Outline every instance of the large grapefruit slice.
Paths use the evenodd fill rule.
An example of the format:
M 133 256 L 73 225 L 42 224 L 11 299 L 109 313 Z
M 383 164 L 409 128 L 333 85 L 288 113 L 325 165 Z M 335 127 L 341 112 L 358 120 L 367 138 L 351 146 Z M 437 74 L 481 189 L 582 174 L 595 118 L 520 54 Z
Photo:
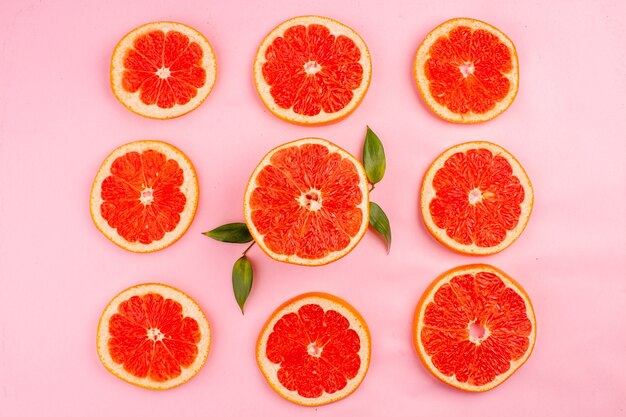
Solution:
M 97 332 L 97 350 L 101 361 L 107 370 L 124 381 L 141 387 L 160 390 L 172 388 L 186 382 L 196 375 L 204 364 L 208 354 L 211 337 L 209 324 L 202 310 L 189 296 L 174 288 L 160 284 L 142 284 L 127 289 L 115 297 L 105 309 L 100 319 Z
M 529 297 L 520 285 L 502 271 L 489 265 L 479 264 L 459 267 L 444 273 L 429 286 L 420 300 L 415 313 L 414 328 L 414 342 L 418 355 L 426 368 L 438 379 L 456 388 L 468 391 L 480 392 L 492 389 L 502 383 L 524 364 L 530 355 L 535 342 L 536 332 L 535 316 Z
M 443 23 L 428 34 L 418 49 L 415 60 L 414 73 L 420 93 L 428 106 L 434 113 L 446 120 L 457 123 L 475 123 L 490 120 L 502 113 L 511 105 L 518 91 L 519 77 L 517 54 L 513 43 L 503 32 L 488 24 L 474 19 L 456 18 Z
M 181 151 L 169 144 L 157 141 L 139 141 L 124 145 L 114 150 L 104 161 L 97 174 L 91 191 L 90 208 L 92 218 L 97 228 L 114 243 L 123 248 L 135 252 L 153 252 L 169 246 L 181 237 L 190 225 L 194 217 L 198 201 L 198 183 L 192 163 Z
M 285 262 L 304 265 L 323 265 L 343 257 L 353 249 L 367 231 L 369 215 L 369 196 L 368 183 L 364 169 L 358 160 L 346 151 L 323 139 L 307 138 L 281 145 L 269 152 L 255 169 L 249 181 L 244 198 L 244 214 L 246 223 L 254 239 L 267 254 L 274 259 Z
M 421 209 L 423 219 L 428 230 L 438 241 L 457 252 L 475 255 L 489 255 L 503 250 L 514 242 L 524 230 L 530 216 L 533 204 L 533 190 L 529 179 L 519 162 L 505 149 L 493 143 L 478 141 L 465 143 L 452 147 L 439 156 L 430 166 L 423 180 L 421 192 Z
M 291 19 L 281 24 L 269 33 L 259 47 L 254 64 L 254 75 L 256 88 L 263 102 L 270 111 L 281 119 L 294 123 L 306 125 L 315 125 L 333 122 L 344 118 L 354 110 L 362 100 L 369 86 L 371 75 L 371 60 L 366 44 L 354 30 L 332 19 L 316 16 L 304 16 Z
M 286 302 L 277 309 L 268 320 L 262 330 L 257 343 L 257 364 L 270 385 L 278 394 L 288 400 L 301 405 L 314 406 L 325 404 L 339 400 L 351 394 L 360 384 L 364 378 L 368 369 L 371 349 L 371 341 L 368 327 L 361 315 L 345 301 L 332 295 L 321 293 L 307 293 L 294 298 Z
M 116 98 L 128 109 L 143 116 L 159 119 L 168 119 L 183 115 L 195 109 L 206 99 L 214 85 L 216 74 L 216 60 L 211 46 L 205 37 L 193 28 L 179 23 L 169 22 L 156 22 L 143 25 L 130 32 L 119 42 L 114 51 L 111 62 L 111 87 Z

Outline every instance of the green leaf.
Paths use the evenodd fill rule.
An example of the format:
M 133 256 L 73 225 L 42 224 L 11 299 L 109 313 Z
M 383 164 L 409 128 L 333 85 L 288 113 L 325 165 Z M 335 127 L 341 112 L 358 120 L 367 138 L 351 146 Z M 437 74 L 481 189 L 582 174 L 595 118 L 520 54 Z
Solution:
M 370 224 L 378 233 L 382 235 L 385 240 L 387 244 L 387 253 L 389 253 L 391 245 L 391 230 L 389 220 L 387 216 L 379 205 L 373 202 L 370 202 L 370 211 L 369 220 Z
M 363 162 L 366 174 L 371 184 L 375 184 L 382 180 L 386 167 L 386 162 L 384 149 L 382 143 L 376 134 L 368 126 L 363 149 Z
M 243 315 L 244 309 L 244 305 L 251 291 L 253 280 L 253 273 L 252 266 L 248 258 L 244 255 L 235 262 L 232 273 L 232 280 L 234 295 Z
M 231 243 L 246 243 L 252 241 L 253 239 L 245 223 L 228 223 L 202 234 L 219 241 Z

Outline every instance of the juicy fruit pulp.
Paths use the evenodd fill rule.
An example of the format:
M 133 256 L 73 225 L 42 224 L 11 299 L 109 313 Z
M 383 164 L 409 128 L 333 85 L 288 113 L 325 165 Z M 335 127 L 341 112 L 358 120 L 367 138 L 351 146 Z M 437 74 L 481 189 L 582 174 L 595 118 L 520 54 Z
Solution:
M 414 75 L 421 95 L 428 107 L 436 114 L 445 120 L 456 123 L 476 123 L 488 121 L 503 113 L 512 103 L 517 95 L 519 84 L 519 68 L 516 50 L 512 41 L 498 29 L 484 22 L 467 18 L 456 18 L 444 22 L 429 33 L 419 47 L 415 58 Z
M 209 95 L 215 82 L 217 70 L 216 60 L 211 46 L 207 39 L 195 29 L 180 23 L 172 22 L 151 22 L 136 28 L 121 39 L 114 50 L 111 60 L 110 77 L 111 87 L 115 96 L 126 108 L 135 113 L 146 117 L 158 119 L 169 119 L 181 116 L 197 108 Z
M 124 69 L 122 81 L 123 88 L 130 93 L 140 92 L 139 96 L 141 101 L 147 105 L 155 104 L 161 108 L 173 108 L 176 104 L 184 105 L 197 95 L 198 89 L 206 84 L 206 72 L 202 65 L 203 50 L 199 45 L 180 32 L 172 30 L 165 33 L 161 30 L 155 30 L 139 36 L 133 41 L 133 47 L 127 51 L 123 61 Z
M 117 312 L 109 319 L 109 330 L 111 337 L 107 343 L 111 357 L 115 363 L 123 365 L 126 371 L 139 378 L 147 377 L 156 382 L 163 382 L 181 375 L 182 368 L 188 368 L 193 364 L 198 354 L 197 344 L 201 341 L 201 333 L 197 321 L 190 317 L 183 317 L 181 304 L 171 299 L 165 299 L 159 294 L 149 293 L 142 296 L 134 296 L 120 304 Z
M 458 26 L 449 32 L 448 37 L 443 36 L 437 39 L 429 49 L 430 56 L 425 65 L 425 74 L 429 81 L 430 94 L 441 105 L 445 106 L 454 113 L 484 113 L 494 108 L 498 102 L 504 99 L 509 93 L 511 86 L 509 79 L 503 75 L 510 72 L 513 68 L 511 52 L 507 46 L 500 42 L 499 38 L 490 32 L 481 29 L 473 30 L 466 26 Z
M 292 109 L 295 113 L 308 116 L 314 116 L 322 112 L 333 113 L 343 109 L 353 98 L 353 90 L 357 89 L 363 81 L 363 68 L 359 62 L 361 58 L 361 52 L 352 39 L 343 35 L 336 36 L 330 33 L 328 28 L 319 24 L 293 26 L 287 29 L 281 37 L 276 37 L 264 53 L 266 61 L 262 68 L 262 74 L 267 84 L 271 86 L 270 93 L 276 104 L 284 109 Z
M 276 310 L 268 320 L 261 331 L 257 344 L 256 359 L 260 370 L 272 388 L 285 399 L 301 405 L 316 406 L 340 400 L 355 391 L 366 375 L 369 364 L 371 349 L 371 340 L 367 324 L 357 311 L 345 301 L 329 294 L 319 293 L 306 293 L 287 301 Z
M 95 177 L 90 196 L 90 212 L 95 225 L 107 238 L 117 245 L 129 251 L 145 253 L 164 249 L 178 240 L 189 227 L 194 217 L 198 201 L 198 182 L 192 163 L 180 150 L 164 142 L 147 140 L 132 142 L 118 147 L 104 161 Z
M 457 252 L 475 255 L 487 255 L 499 252 L 507 248 L 520 236 L 529 220 L 533 204 L 533 190 L 529 178 L 520 163 L 505 149 L 495 144 L 482 141 L 464 143 L 451 147 L 436 158 L 427 171 L 422 182 L 420 204 L 423 220 L 428 230 L 440 243 Z
M 365 42 L 354 30 L 335 20 L 319 16 L 300 16 L 286 21 L 275 28 L 261 42 L 254 61 L 254 78 L 257 91 L 267 109 L 276 116 L 288 122 L 305 125 L 318 125 L 338 121 L 349 115 L 360 103 L 364 97 L 371 79 L 372 62 Z
M 477 148 L 453 154 L 436 173 L 432 184 L 437 196 L 429 203 L 430 214 L 436 226 L 445 230 L 449 237 L 464 245 L 474 244 L 480 247 L 491 247 L 500 244 L 507 237 L 507 231 L 513 230 L 518 224 L 521 213 L 521 205 L 525 197 L 524 189 L 517 177 L 513 175 L 510 163 L 503 157 L 483 148 Z
M 418 308 L 416 320 L 418 324 L 416 331 L 418 354 L 427 356 L 426 365 L 434 367 L 447 383 L 459 388 L 478 391 L 494 388 L 516 370 L 530 354 L 535 337 L 534 314 L 530 305 L 522 296 L 526 297 L 522 289 L 508 279 L 504 280 L 501 272 L 487 265 L 460 267 L 448 273 L 438 280 L 444 283 L 437 287 L 436 282 L 423 297 Z
M 104 179 L 101 190 L 103 202 L 100 209 L 102 217 L 128 242 L 139 242 L 143 244 L 149 244 L 164 237 L 165 233 L 173 231 L 180 221 L 180 214 L 185 209 L 186 197 L 180 190 L 184 180 L 184 173 L 177 162 L 154 150 L 148 150 L 141 152 L 129 152 L 119 157 L 112 163 L 109 176 Z
M 335 146 L 320 139 L 304 139 L 281 147 L 272 153 L 266 165 L 261 164 L 253 175 L 246 194 L 246 221 L 255 239 L 272 257 L 289 262 L 315 264 L 327 263 L 340 257 L 353 247 L 365 232 L 367 225 L 367 192 L 365 176 L 358 162 L 344 151 L 330 149 Z
M 277 376 L 279 381 L 287 390 L 296 391 L 304 398 L 316 398 L 325 393 L 332 394 L 344 388 L 349 380 L 356 376 L 361 366 L 360 358 L 358 354 L 361 344 L 358 334 L 350 328 L 350 324 L 344 316 L 333 310 L 324 311 L 318 304 L 306 304 L 299 308 L 297 312 L 287 314 L 279 319 L 268 339 L 266 349 L 267 358 L 274 363 L 280 365 Z
M 128 288 L 116 296 L 105 309 L 99 321 L 96 341 L 99 358 L 106 369 L 114 375 L 127 382 L 141 387 L 160 390 L 173 388 L 186 382 L 196 375 L 205 362 L 208 354 L 211 338 L 210 326 L 200 307 L 189 297 L 181 291 L 163 284 L 142 284 Z

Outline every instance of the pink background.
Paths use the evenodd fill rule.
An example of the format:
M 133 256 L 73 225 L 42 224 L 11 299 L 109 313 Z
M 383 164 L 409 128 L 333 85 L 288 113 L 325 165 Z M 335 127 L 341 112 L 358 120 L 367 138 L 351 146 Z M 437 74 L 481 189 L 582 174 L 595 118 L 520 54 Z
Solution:
M 626 207 L 625 167 L 626 93 L 626 3 L 619 1 L 380 1 L 255 2 L 165 1 L 2 1 L 0 20 L 0 416 L 99 416 L 122 415 L 180 416 L 319 415 L 337 416 L 494 415 L 624 416 L 626 385 Z M 250 253 L 257 277 L 243 317 L 232 296 L 230 269 L 244 247 L 214 242 L 200 233 L 226 222 L 242 220 L 241 199 L 251 170 L 271 147 L 303 136 L 324 136 L 359 156 L 367 123 L 383 138 L 388 159 L 387 175 L 371 197 L 387 211 L 393 226 L 393 248 L 388 257 L 378 236 L 370 232 L 348 257 L 322 268 L 306 268 L 273 262 L 256 247 Z M 536 348 L 526 365 L 501 387 L 482 395 L 463 394 L 435 380 L 420 364 L 411 345 L 411 319 L 421 292 L 437 275 L 454 266 L 482 261 L 496 265 L 521 282 L 531 296 L 539 322 Z M 374 72 L 371 88 L 357 112 L 341 123 L 313 129 L 281 122 L 265 110 L 253 87 L 251 68 L 257 46 L 268 31 L 287 18 L 304 14 L 321 14 L 341 20 L 359 32 L 371 48 Z M 486 259 L 456 255 L 438 244 L 426 233 L 417 210 L 419 184 L 430 161 L 447 147 L 471 139 L 492 140 L 510 150 L 523 163 L 535 187 L 535 207 L 526 231 L 512 247 Z M 371 368 L 361 387 L 346 400 L 314 410 L 285 402 L 268 387 L 253 359 L 256 338 L 269 313 L 287 298 L 312 290 L 326 291 L 348 299 L 368 321 L 374 341 Z M 136 139 L 162 139 L 177 145 L 194 161 L 202 188 L 197 215 L 187 234 L 171 248 L 149 255 L 131 254 L 111 244 L 91 223 L 88 206 L 91 182 L 104 157 L 117 146 Z M 214 340 L 205 368 L 187 385 L 165 392 L 152 392 L 123 383 L 102 368 L 95 350 L 95 331 L 102 309 L 116 293 L 135 283 L 159 281 L 178 287 L 197 299 L 212 324 Z M 435 25 L 458 15 L 479 18 L 504 30 L 517 45 L 521 67 L 521 88 L 510 110 L 491 122 L 473 126 L 450 125 L 430 113 L 420 99 L 412 78 L 412 59 L 421 40 Z M 203 32 L 215 48 L 219 67 L 216 87 L 201 108 L 177 120 L 151 121 L 130 113 L 115 100 L 109 88 L 108 69 L 112 49 L 121 37 L 136 26 L 158 19 L 185 22 Z

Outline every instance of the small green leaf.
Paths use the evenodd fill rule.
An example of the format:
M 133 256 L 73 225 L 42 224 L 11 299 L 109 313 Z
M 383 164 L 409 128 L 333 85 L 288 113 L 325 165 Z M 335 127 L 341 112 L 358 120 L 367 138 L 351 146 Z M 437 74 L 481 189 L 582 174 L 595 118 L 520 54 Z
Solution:
M 391 245 L 391 230 L 389 220 L 387 216 L 379 205 L 373 202 L 370 202 L 370 210 L 369 221 L 371 226 L 379 233 L 383 236 L 387 244 L 387 253 L 389 253 Z
M 231 243 L 246 243 L 252 241 L 253 239 L 245 223 L 228 223 L 202 234 L 219 241 Z
M 386 162 L 384 150 L 382 143 L 376 134 L 368 126 L 363 149 L 363 162 L 366 174 L 371 184 L 375 184 L 382 180 L 386 167 Z
M 248 258 L 244 255 L 235 262 L 232 273 L 232 280 L 234 295 L 243 315 L 244 309 L 244 305 L 251 291 L 253 280 L 253 273 L 252 266 Z

